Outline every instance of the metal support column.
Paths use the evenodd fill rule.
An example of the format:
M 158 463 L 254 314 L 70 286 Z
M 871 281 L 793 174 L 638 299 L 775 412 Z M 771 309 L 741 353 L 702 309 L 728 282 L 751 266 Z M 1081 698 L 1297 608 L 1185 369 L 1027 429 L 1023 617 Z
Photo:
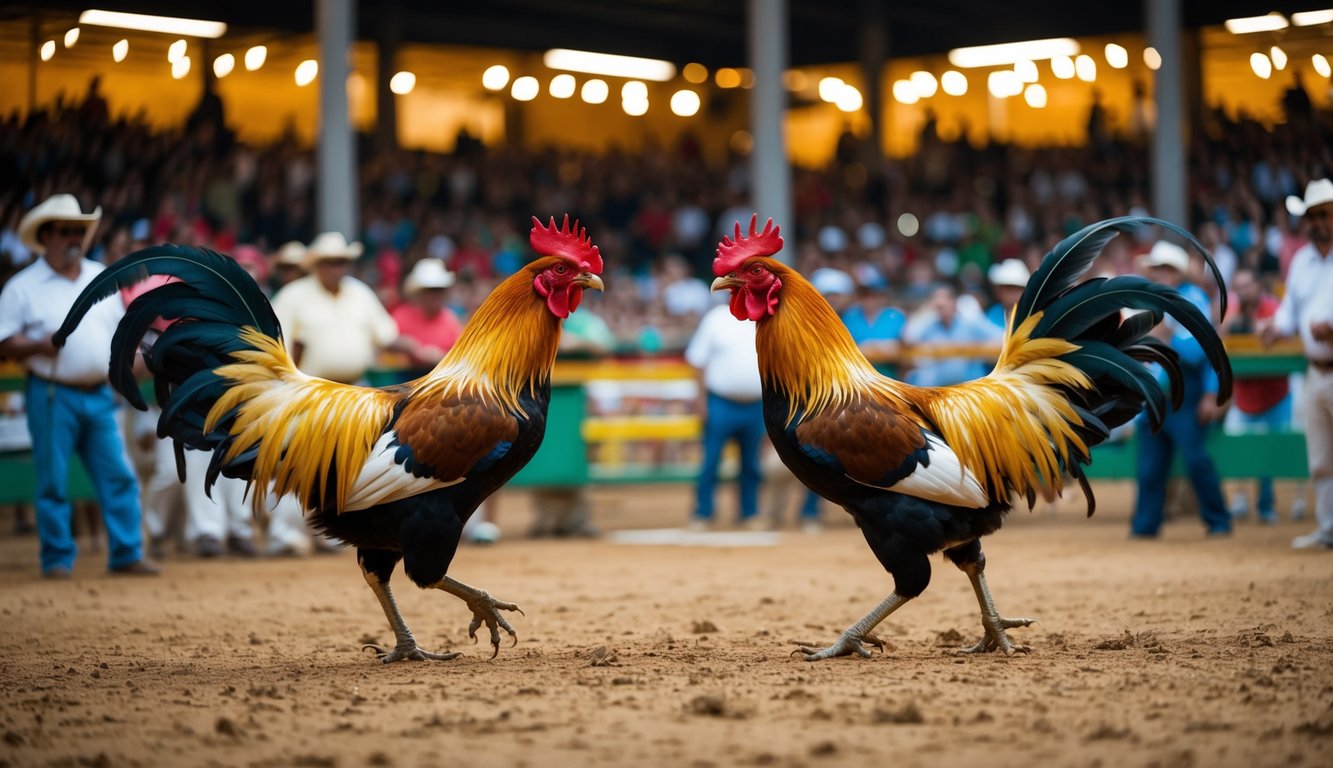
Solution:
M 863 152 L 859 160 L 871 169 L 877 169 L 884 156 L 884 143 L 886 116 L 885 103 L 883 96 L 883 71 L 888 58 L 888 33 L 884 10 L 884 3 L 879 0 L 861 0 L 861 12 L 862 23 L 859 54 L 864 86 L 864 107 L 870 121 L 870 136 L 862 144 Z
M 353 0 L 316 0 L 316 20 L 320 54 L 319 95 L 320 105 L 318 144 L 317 224 L 319 231 L 339 231 L 351 240 L 358 235 L 356 204 L 357 185 L 355 147 L 350 123 L 347 84 L 355 23 Z
M 1185 226 L 1189 225 L 1186 195 L 1186 181 L 1188 129 L 1183 107 L 1183 63 L 1180 0 L 1144 0 L 1148 44 L 1156 49 L 1161 56 L 1162 64 L 1155 74 L 1154 100 L 1156 109 L 1156 124 L 1152 135 L 1151 168 L 1153 212 L 1159 218 Z
M 390 89 L 390 80 L 397 71 L 397 55 L 402 37 L 403 14 L 401 2 L 394 0 L 380 4 L 377 34 L 377 69 L 375 79 L 376 119 L 375 144 L 376 150 L 381 153 L 393 151 L 398 148 L 396 97 Z
M 751 156 L 751 200 L 760 218 L 760 226 L 769 216 L 787 232 L 789 240 L 794 234 L 791 195 L 791 175 L 785 146 L 784 125 L 786 98 L 783 75 L 788 59 L 788 0 L 748 0 L 747 28 L 749 39 L 750 65 L 755 75 L 755 83 L 750 96 L 750 121 L 754 144 Z M 790 258 L 791 249 L 783 252 Z

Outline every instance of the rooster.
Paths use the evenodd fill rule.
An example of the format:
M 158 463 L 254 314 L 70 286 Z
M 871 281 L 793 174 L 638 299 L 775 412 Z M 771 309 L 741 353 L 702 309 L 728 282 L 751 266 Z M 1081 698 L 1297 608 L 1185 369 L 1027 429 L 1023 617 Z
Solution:
M 418 587 L 440 589 L 465 601 L 473 615 L 468 632 L 473 641 L 482 623 L 489 627 L 493 658 L 499 649 L 501 627 L 517 642 L 517 633 L 500 612 L 519 609 L 446 575 L 465 523 L 481 502 L 529 462 L 543 438 L 561 321 L 578 307 L 584 289 L 603 289 L 601 255 L 581 227 L 566 216 L 561 227 L 534 219 L 529 241 L 539 257 L 500 284 L 479 307 L 456 344 L 428 375 L 404 384 L 376 389 L 346 385 L 312 377 L 299 371 L 286 351 L 276 316 L 255 281 L 230 258 L 213 252 L 168 245 L 143 249 L 104 271 L 80 296 L 54 340 L 60 346 L 96 302 L 153 274 L 176 278 L 130 303 L 113 339 L 110 378 L 117 390 L 139 409 L 146 408 L 131 369 L 140 348 L 162 410 L 157 433 L 180 446 L 213 451 L 205 487 L 220 475 L 246 479 L 257 515 L 272 495 L 295 495 L 315 529 L 355 547 L 363 577 L 378 600 L 397 640 L 394 649 L 369 646 L 383 662 L 451 659 L 460 655 L 420 649 L 398 610 L 388 582 L 398 562 Z M 151 330 L 161 317 L 171 321 L 160 333 Z
M 865 643 L 883 648 L 871 629 L 929 586 L 931 554 L 940 551 L 968 576 L 980 605 L 984 638 L 967 652 L 1028 651 L 1010 641 L 1005 631 L 1034 620 L 1001 618 L 986 583 L 980 538 L 1000 529 L 1015 494 L 1034 504 L 1036 495 L 1058 495 L 1066 473 L 1079 481 L 1092 515 L 1096 503 L 1081 466 L 1090 462 L 1089 449 L 1146 407 L 1154 429 L 1159 428 L 1169 403 L 1145 362 L 1159 363 L 1169 374 L 1173 407 L 1180 407 L 1183 380 L 1175 351 L 1147 333 L 1169 313 L 1196 337 L 1219 376 L 1218 403 L 1230 397 L 1231 369 L 1220 340 L 1206 317 L 1176 291 L 1133 275 L 1080 281 L 1104 245 L 1119 232 L 1154 224 L 1178 233 L 1201 252 L 1216 275 L 1216 265 L 1192 236 L 1171 224 L 1148 218 L 1119 218 L 1093 224 L 1058 244 L 1031 278 L 1010 317 L 997 365 L 988 376 L 958 386 L 919 389 L 880 375 L 862 355 L 834 311 L 804 277 L 771 257 L 783 247 L 778 229 L 770 222 L 756 233 L 757 215 L 744 237 L 740 226 L 718 246 L 713 290 L 731 290 L 730 310 L 738 320 L 755 322 L 766 428 L 781 458 L 805 484 L 852 514 L 872 551 L 894 580 L 892 594 L 826 648 L 803 644 L 795 652 L 812 661 L 853 654 L 869 657 Z

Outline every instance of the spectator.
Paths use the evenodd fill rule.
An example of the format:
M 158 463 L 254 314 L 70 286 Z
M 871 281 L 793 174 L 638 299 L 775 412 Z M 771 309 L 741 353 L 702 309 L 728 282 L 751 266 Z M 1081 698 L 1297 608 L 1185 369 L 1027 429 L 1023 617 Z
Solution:
M 104 267 L 85 258 L 102 210 L 85 215 L 73 194 L 55 194 L 28 212 L 19 225 L 20 240 L 40 258 L 14 276 L 0 293 L 0 356 L 23 363 L 29 369 L 25 395 L 38 489 L 36 508 L 42 574 L 49 578 L 70 578 L 78 551 L 71 534 L 72 511 L 67 492 L 70 456 L 77 451 L 91 479 L 106 523 L 110 573 L 130 575 L 158 575 L 160 568 L 143 557 L 138 483 L 128 463 L 124 442 L 116 420 L 116 401 L 107 380 L 112 336 L 125 308 L 118 300 L 104 301 L 94 307 L 61 349 L 51 340 L 78 296 Z
M 1005 329 L 1009 316 L 1018 302 L 1030 277 L 1028 267 L 1020 260 L 1011 258 L 992 266 L 988 271 L 988 279 L 996 301 L 985 312 L 986 317 L 999 328 Z
M 703 455 L 696 490 L 695 510 L 690 525 L 695 530 L 705 530 L 713 524 L 716 490 L 723 448 L 734 439 L 739 447 L 739 524 L 745 527 L 758 526 L 758 495 L 761 478 L 760 449 L 766 438 L 761 399 L 762 387 L 758 369 L 754 322 L 737 323 L 726 304 L 717 304 L 704 315 L 685 352 L 686 361 L 699 371 L 700 395 L 698 399 L 703 427 Z
M 957 291 L 951 285 L 941 285 L 934 289 L 927 303 L 905 328 L 903 338 L 907 344 L 914 346 L 997 343 L 1003 338 L 1003 330 L 996 327 L 980 313 L 975 314 L 959 312 Z M 918 364 L 908 375 L 907 382 L 917 386 L 945 386 L 960 383 L 982 377 L 988 372 L 987 362 L 982 358 L 950 357 L 935 357 Z
M 1148 428 L 1146 415 L 1139 415 L 1138 491 L 1131 526 L 1131 537 L 1145 539 L 1158 537 L 1164 517 L 1167 481 L 1171 471 L 1175 452 L 1181 452 L 1208 536 L 1231 535 L 1231 522 L 1222 493 L 1220 479 L 1205 446 L 1208 425 L 1220 416 L 1216 403 L 1217 379 L 1200 345 L 1188 331 L 1167 317 L 1153 329 L 1153 335 L 1173 348 L 1178 353 L 1184 386 L 1182 406 L 1169 412 L 1160 431 L 1155 432 Z M 1203 290 L 1185 281 L 1190 265 L 1189 255 L 1182 247 L 1159 240 L 1142 262 L 1153 280 L 1177 289 L 1206 316 L 1209 312 L 1209 300 Z M 1166 373 L 1153 364 L 1160 384 L 1167 387 Z
M 447 290 L 455 283 L 455 275 L 438 259 L 428 257 L 420 260 L 414 265 L 404 283 L 404 291 L 408 301 L 394 308 L 391 314 L 397 325 L 400 335 L 415 342 L 415 347 L 408 357 L 409 365 L 408 378 L 416 378 L 426 374 L 438 364 L 462 333 L 463 325 L 456 313 L 446 305 Z
M 1309 230 L 1310 242 L 1294 255 L 1286 283 L 1286 291 L 1273 321 L 1261 327 L 1262 338 L 1269 343 L 1281 336 L 1300 336 L 1309 366 L 1304 389 L 1307 451 L 1309 471 L 1315 491 L 1316 530 L 1293 540 L 1293 548 L 1333 548 L 1333 180 L 1323 178 L 1309 182 L 1303 199 L 1294 202 Z
M 305 244 L 298 241 L 292 241 L 284 244 L 277 251 L 274 258 L 274 273 L 275 289 L 279 289 L 307 274 L 307 250 Z

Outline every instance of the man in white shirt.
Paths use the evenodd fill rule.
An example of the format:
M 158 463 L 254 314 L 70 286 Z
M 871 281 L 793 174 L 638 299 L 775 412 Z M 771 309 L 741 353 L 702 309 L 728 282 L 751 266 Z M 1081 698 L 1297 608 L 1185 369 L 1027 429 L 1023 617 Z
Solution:
M 42 574 L 49 578 L 70 578 L 78 550 L 71 533 L 72 509 L 67 493 L 70 457 L 77 451 L 94 487 L 105 521 L 111 573 L 128 575 L 157 575 L 158 567 L 142 558 L 141 512 L 137 479 L 130 467 L 116 417 L 117 404 L 107 380 L 112 337 L 125 309 L 118 299 L 96 303 L 60 350 L 51 339 L 79 295 L 104 267 L 84 258 L 101 214 L 101 207 L 86 215 L 73 195 L 56 194 L 28 212 L 20 224 L 19 235 L 25 246 L 41 256 L 9 280 L 0 294 L 0 357 L 18 361 L 28 369 L 25 398 L 37 483 L 36 513 Z
M 1285 294 L 1272 322 L 1260 329 L 1262 339 L 1269 344 L 1278 337 L 1300 336 L 1309 366 L 1304 389 L 1307 451 L 1309 470 L 1315 492 L 1317 530 L 1292 540 L 1293 548 L 1333 548 L 1333 179 L 1320 179 L 1309 182 L 1303 200 L 1288 200 L 1289 209 L 1301 210 L 1309 228 L 1310 242 L 1294 254 L 1287 276 Z
M 761 479 L 760 450 L 766 435 L 763 419 L 762 386 L 758 368 L 754 322 L 737 323 L 726 304 L 718 304 L 704 315 L 685 352 L 686 361 L 700 371 L 700 402 L 703 406 L 704 442 L 700 475 L 696 488 L 696 507 L 690 527 L 701 529 L 712 524 L 719 464 L 725 444 L 735 438 L 740 448 L 739 495 L 739 524 L 747 527 L 758 523 L 758 497 Z

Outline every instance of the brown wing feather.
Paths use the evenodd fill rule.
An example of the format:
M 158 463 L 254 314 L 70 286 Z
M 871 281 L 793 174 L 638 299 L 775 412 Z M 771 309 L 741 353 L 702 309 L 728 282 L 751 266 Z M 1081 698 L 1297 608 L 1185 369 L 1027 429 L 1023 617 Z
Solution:
M 427 467 L 436 478 L 447 481 L 461 477 L 501 442 L 513 442 L 519 435 L 519 422 L 513 415 L 473 393 L 450 393 L 442 400 L 416 399 L 405 406 L 394 427 L 399 443 L 408 446 L 416 462 Z
M 827 409 L 815 417 L 801 423 L 795 431 L 801 444 L 815 450 L 835 455 L 849 477 L 858 482 L 877 485 L 900 469 L 926 442 L 919 423 L 888 403 L 862 396 L 841 406 Z

